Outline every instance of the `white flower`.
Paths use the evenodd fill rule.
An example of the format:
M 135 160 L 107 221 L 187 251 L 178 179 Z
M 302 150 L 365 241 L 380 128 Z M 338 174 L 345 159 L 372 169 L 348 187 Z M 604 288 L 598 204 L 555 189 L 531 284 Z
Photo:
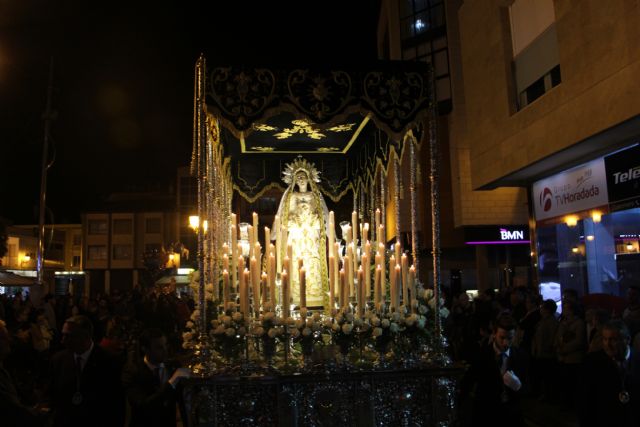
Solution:
M 376 316 L 373 316 L 370 321 L 372 326 L 376 327 L 380 325 L 381 321 L 379 320 L 381 319 Z
M 342 323 L 343 321 L 343 317 L 344 317 L 342 313 L 338 313 L 335 317 L 335 321 L 338 323 Z
M 260 327 L 256 327 L 253 332 L 255 336 L 261 336 L 265 333 L 264 328 Z
M 230 337 L 234 336 L 236 333 L 235 329 L 233 328 L 228 328 L 225 330 L 225 334 Z
M 323 322 L 323 325 L 328 328 L 332 326 L 332 320 L 330 318 L 326 318 Z
M 423 299 L 428 300 L 432 298 L 433 294 L 433 290 L 431 289 L 425 289 L 422 294 L 423 298 Z
M 314 320 L 312 318 L 308 318 L 306 321 L 306 326 L 308 327 L 312 327 L 314 323 Z
M 185 325 L 187 329 L 188 328 L 194 328 L 194 323 L 191 321 L 187 321 Z M 218 326 L 213 323 L 218 321 L 214 320 L 212 322 L 212 326 Z
M 313 320 L 317 322 L 321 320 L 321 316 L 320 313 L 316 312 L 315 312 L 312 317 L 313 317 Z
M 431 298 L 428 302 L 429 307 L 433 310 L 435 310 L 435 307 L 436 303 L 435 299 Z
M 295 327 L 299 329 L 300 328 L 301 328 L 305 325 L 305 321 L 302 319 L 297 319 L 295 322 Z
M 342 332 L 345 334 L 350 334 L 353 328 L 353 325 L 348 323 L 346 323 L 342 325 Z
M 353 325 L 357 327 L 361 327 L 363 324 L 363 320 L 358 317 L 354 319 L 353 324 Z
M 396 323 L 391 323 L 389 328 L 391 333 L 397 333 L 399 330 L 400 329 L 398 324 Z
M 230 316 L 223 316 L 222 319 L 221 318 L 223 324 L 228 327 L 231 323 L 231 319 L 232 320 Z
M 381 322 L 381 326 L 384 328 L 388 328 L 390 325 L 390 321 L 387 319 L 383 319 Z
M 238 335 L 243 336 L 246 334 L 246 328 L 244 327 L 239 327 L 237 331 Z
M 183 341 L 191 341 L 193 339 L 194 335 L 192 332 L 184 332 L 182 335 Z
M 426 319 L 424 316 L 420 316 L 420 317 L 417 322 L 417 327 L 421 329 L 424 329 L 426 323 Z
M 420 304 L 418 307 L 418 312 L 421 314 L 426 314 L 428 312 L 428 308 L 424 305 Z
M 392 321 L 397 322 L 399 321 L 401 317 L 399 311 L 398 313 L 397 311 L 392 313 L 391 318 Z
M 303 319 L 307 317 L 307 309 L 306 307 L 302 307 L 301 309 L 300 307 L 300 315 L 302 319 L 303 317 Z
M 244 315 L 240 312 L 234 312 L 232 316 L 233 321 L 238 322 L 242 320 L 243 316 Z
M 222 334 L 225 332 L 225 326 L 223 325 L 218 325 L 213 331 L 213 333 L 217 335 Z
M 290 332 L 290 334 L 292 338 L 296 338 L 299 337 L 300 333 L 300 330 L 298 329 L 292 329 Z
M 449 316 L 449 311 L 446 307 L 442 307 L 441 309 L 440 307 L 440 313 L 441 317 L 446 318 Z
M 305 327 L 302 331 L 302 335 L 304 336 L 308 336 L 311 335 L 312 331 L 309 327 Z
M 401 314 L 406 314 L 407 312 L 406 306 L 403 304 L 404 305 L 400 305 L 398 312 Z
M 341 329 L 339 324 L 338 323 L 334 323 L 333 325 L 332 323 L 331 329 L 332 327 L 332 331 L 337 332 L 341 330 L 339 329 Z
M 413 308 L 417 308 L 419 304 L 417 300 L 415 299 L 414 298 L 411 302 L 411 307 Z
M 372 332 L 372 334 L 374 337 L 381 336 L 383 332 L 382 328 L 378 327 L 375 327 Z
M 278 334 L 278 330 L 275 328 L 270 328 L 268 332 L 268 336 L 271 338 L 275 338 Z
M 354 317 L 353 313 L 346 313 L 345 316 L 346 320 L 350 322 L 352 322 L 354 318 Z

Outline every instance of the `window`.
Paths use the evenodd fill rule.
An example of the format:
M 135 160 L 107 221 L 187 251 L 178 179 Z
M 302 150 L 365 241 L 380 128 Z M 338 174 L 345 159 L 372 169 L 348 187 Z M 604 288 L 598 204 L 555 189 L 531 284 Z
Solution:
M 72 261 L 72 266 L 75 267 L 80 266 L 81 262 L 81 257 L 78 255 L 74 255 Z
M 91 260 L 95 261 L 100 260 L 107 260 L 107 249 L 105 245 L 91 245 L 89 246 L 88 247 L 88 259 Z
M 400 4 L 401 36 L 402 42 L 402 59 L 419 61 L 431 64 L 434 68 L 436 83 L 436 97 L 440 104 L 440 111 L 446 112 L 451 110 L 450 102 L 451 96 L 448 49 L 446 34 L 446 24 L 444 4 L 443 0 L 402 0 Z
M 113 224 L 113 233 L 117 235 L 125 235 L 132 234 L 132 230 L 133 228 L 131 219 L 114 219 Z
M 145 222 L 145 233 L 150 234 L 157 234 L 161 233 L 161 218 L 148 218 Z
M 103 234 L 107 234 L 108 229 L 106 220 L 89 220 L 88 225 L 88 233 L 92 235 Z
M 145 252 L 161 252 L 162 246 L 161 244 L 145 244 Z
M 517 99 L 517 108 L 520 109 L 528 105 L 561 82 L 558 47 L 553 0 L 539 0 L 534 2 L 526 0 L 516 0 L 509 8 L 509 12 L 513 58 L 513 68 Z
M 73 246 L 81 246 L 82 242 L 82 235 L 80 234 L 74 234 L 73 237 Z
M 116 260 L 130 260 L 132 257 L 132 246 L 130 245 L 114 245 L 113 248 L 113 259 Z

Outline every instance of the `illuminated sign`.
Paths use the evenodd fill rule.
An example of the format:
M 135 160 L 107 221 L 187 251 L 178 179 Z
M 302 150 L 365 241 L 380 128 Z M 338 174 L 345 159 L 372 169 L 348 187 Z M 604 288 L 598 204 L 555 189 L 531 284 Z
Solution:
M 469 245 L 514 244 L 530 244 L 528 226 L 524 225 L 511 225 L 509 226 L 487 226 L 469 227 L 464 229 L 465 239 L 465 243 Z

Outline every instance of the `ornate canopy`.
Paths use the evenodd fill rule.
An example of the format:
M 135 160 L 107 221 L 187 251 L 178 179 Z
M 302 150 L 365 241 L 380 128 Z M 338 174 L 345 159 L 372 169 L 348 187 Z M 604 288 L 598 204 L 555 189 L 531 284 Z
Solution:
M 216 67 L 204 72 L 204 99 L 210 123 L 219 123 L 219 135 L 225 158 L 230 160 L 229 170 L 234 188 L 248 200 L 254 200 L 265 190 L 274 186 L 283 188 L 280 174 L 285 164 L 300 154 L 314 163 L 321 173 L 320 187 L 325 195 L 336 201 L 368 176 L 372 176 L 378 163 L 385 167 L 391 149 L 401 153 L 404 137 L 410 130 L 419 139 L 422 123 L 430 107 L 428 68 L 427 64 L 392 62 L 380 62 L 361 70 L 320 67 L 316 68 L 278 69 L 239 67 Z

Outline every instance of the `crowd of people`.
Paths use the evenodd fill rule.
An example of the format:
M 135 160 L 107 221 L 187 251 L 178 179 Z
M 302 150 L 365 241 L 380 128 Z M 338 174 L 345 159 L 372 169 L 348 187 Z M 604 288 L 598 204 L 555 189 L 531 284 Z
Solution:
M 184 364 L 186 354 L 181 345 L 181 335 L 194 309 L 193 298 L 155 289 L 136 290 L 123 294 L 118 292 L 92 299 L 47 295 L 40 307 L 36 307 L 20 293 L 0 296 L 0 419 L 2 426 L 175 426 L 178 418 L 179 382 L 190 375 Z M 568 289 L 563 292 L 560 314 L 556 302 L 542 299 L 538 293 L 529 288 L 508 288 L 498 293 L 490 289 L 473 300 L 464 292 L 449 299 L 450 313 L 445 326 L 452 358 L 469 366 L 460 384 L 460 425 L 523 426 L 522 397 L 550 402 L 576 414 L 583 426 L 640 426 L 640 288 L 630 287 L 626 307 L 625 311 L 613 312 L 596 307 L 584 307 L 576 292 Z
M 194 309 L 194 300 L 186 295 L 179 297 L 174 293 L 153 289 L 146 291 L 136 290 L 122 294 L 118 291 L 92 299 L 78 299 L 68 295 L 62 296 L 46 295 L 43 304 L 36 308 L 22 293 L 0 295 L 0 424 L 4 426 L 148 426 L 175 426 L 178 418 L 176 410 L 178 399 L 177 387 L 181 379 L 189 376 L 189 370 L 181 366 L 186 356 L 181 345 L 181 334 Z
M 460 385 L 461 425 L 525 426 L 522 405 L 523 398 L 536 399 L 575 415 L 581 426 L 640 426 L 640 288 L 629 287 L 625 311 L 608 310 L 600 307 L 585 307 L 575 290 L 567 289 L 563 292 L 560 311 L 556 302 L 550 299 L 545 300 L 534 290 L 526 288 L 508 288 L 498 294 L 491 288 L 472 301 L 464 291 L 451 300 L 451 311 L 446 327 L 453 359 L 467 363 L 469 367 Z

